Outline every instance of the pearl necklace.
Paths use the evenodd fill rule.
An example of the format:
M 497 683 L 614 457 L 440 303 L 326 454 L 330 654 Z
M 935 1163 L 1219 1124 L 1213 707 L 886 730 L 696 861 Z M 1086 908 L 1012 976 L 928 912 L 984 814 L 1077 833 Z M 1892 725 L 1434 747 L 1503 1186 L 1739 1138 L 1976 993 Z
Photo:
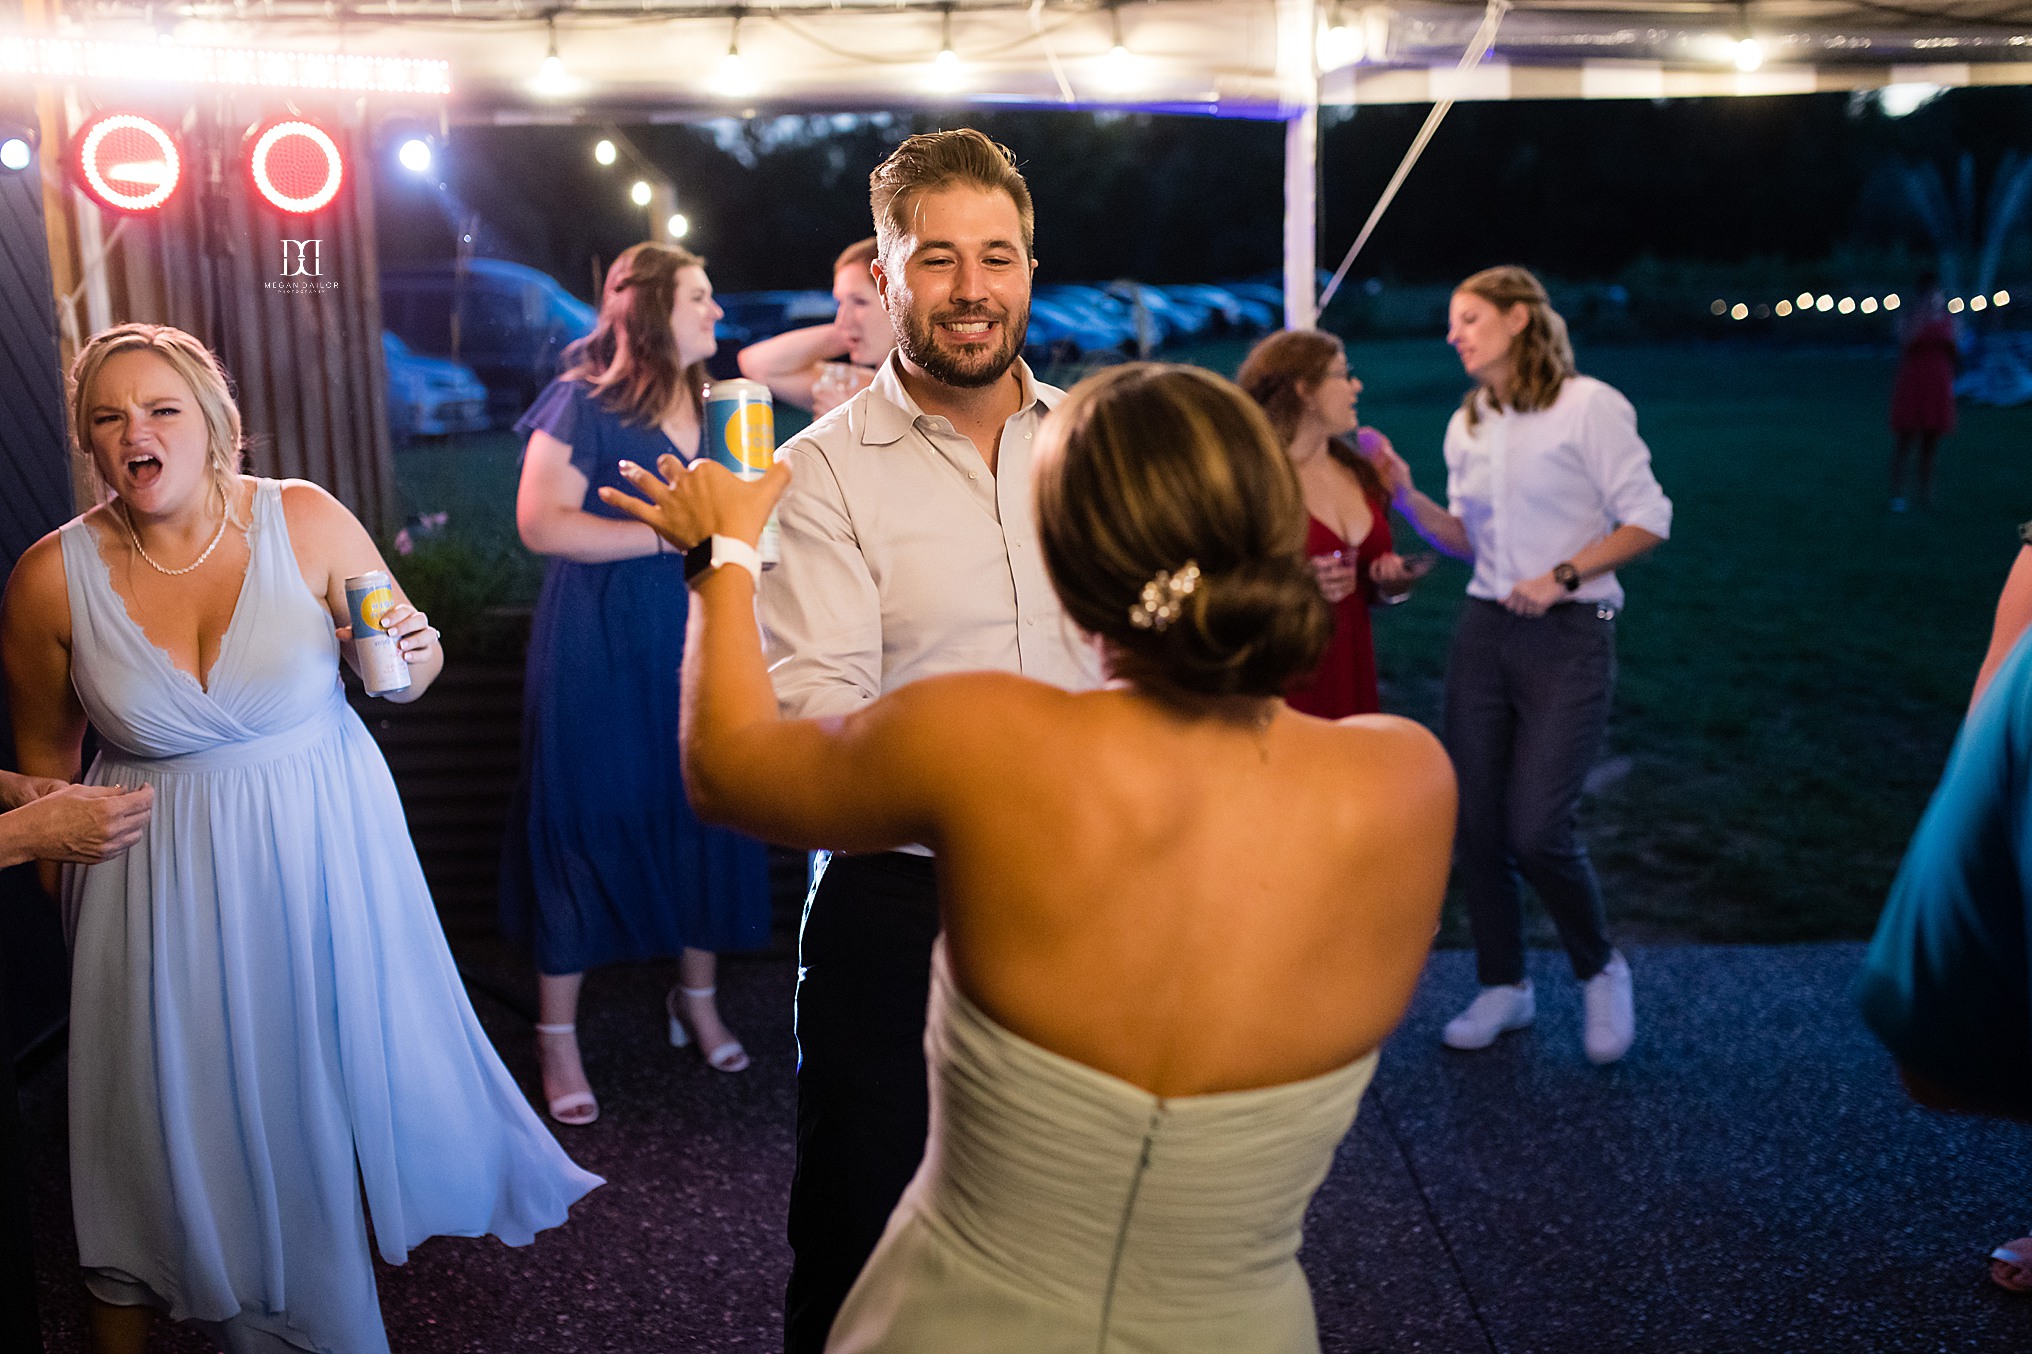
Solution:
M 205 563 L 221 542 L 230 516 L 222 511 L 222 520 L 210 543 L 194 562 L 184 567 L 175 569 L 166 568 L 154 560 L 141 545 L 131 519 L 131 510 L 122 502 L 122 520 L 133 546 L 142 559 L 159 573 L 173 577 L 188 574 Z

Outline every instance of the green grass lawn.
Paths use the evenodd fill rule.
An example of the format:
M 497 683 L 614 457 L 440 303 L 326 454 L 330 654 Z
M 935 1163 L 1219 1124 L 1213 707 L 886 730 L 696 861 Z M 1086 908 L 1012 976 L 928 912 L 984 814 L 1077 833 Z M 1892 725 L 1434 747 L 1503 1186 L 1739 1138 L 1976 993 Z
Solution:
M 1605 773 L 1585 812 L 1616 934 L 1629 940 L 1785 941 L 1865 936 L 1955 733 L 1982 652 L 1997 591 L 2016 552 L 2015 524 L 2032 516 L 2032 410 L 1964 408 L 1962 428 L 1944 447 L 1935 510 L 1894 517 L 1885 508 L 1890 355 L 1687 346 L 1584 349 L 1581 365 L 1631 397 L 1676 510 L 1673 541 L 1624 576 L 1629 606 L 1619 622 L 1621 678 Z M 392 564 L 426 609 L 447 617 L 451 655 L 495 653 L 513 629 L 486 609 L 528 605 L 542 570 L 513 540 L 515 441 L 499 433 L 397 453 L 404 513 L 450 512 L 448 531 Z M 1389 342 L 1355 345 L 1350 363 L 1364 383 L 1363 418 L 1389 434 L 1430 493 L 1444 494 L 1439 438 L 1463 387 L 1457 363 L 1439 342 Z M 1445 650 L 1468 571 L 1445 560 L 1409 604 L 1376 615 L 1385 708 L 1436 724 Z M 1221 343 L 1185 355 L 1231 375 L 1244 345 Z M 1464 934 L 1450 909 L 1448 938 Z

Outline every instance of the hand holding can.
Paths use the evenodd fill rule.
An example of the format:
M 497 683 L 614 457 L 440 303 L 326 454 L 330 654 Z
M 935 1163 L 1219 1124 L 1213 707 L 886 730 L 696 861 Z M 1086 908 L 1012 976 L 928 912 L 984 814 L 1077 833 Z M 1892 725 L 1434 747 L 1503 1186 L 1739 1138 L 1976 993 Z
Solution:
M 762 478 L 774 463 L 775 445 L 772 397 L 767 385 L 744 378 L 712 382 L 706 395 L 707 455 L 747 482 Z M 762 530 L 757 546 L 764 568 L 772 567 L 779 559 L 779 531 L 774 512 Z
M 395 637 L 386 628 L 387 615 L 395 605 L 392 580 L 385 571 L 376 570 L 346 579 L 345 587 L 357 664 L 365 691 L 372 697 L 408 689 L 412 683 L 408 664 Z

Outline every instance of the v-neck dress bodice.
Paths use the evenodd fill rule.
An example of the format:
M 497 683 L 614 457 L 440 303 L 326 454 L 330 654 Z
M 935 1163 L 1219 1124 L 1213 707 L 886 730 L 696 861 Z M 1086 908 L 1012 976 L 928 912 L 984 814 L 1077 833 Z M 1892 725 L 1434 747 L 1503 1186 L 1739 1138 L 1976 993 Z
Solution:
M 72 620 L 72 684 L 104 743 L 88 783 L 155 787 L 154 813 L 142 839 L 119 859 L 65 871 L 64 899 L 73 952 L 69 1103 L 74 1209 L 87 1286 L 105 1302 L 151 1305 L 198 1324 L 234 1354 L 387 1354 L 367 1239 L 393 1264 L 426 1236 L 493 1234 L 514 1245 L 565 1219 L 569 1205 L 600 1182 L 571 1163 L 533 1113 L 476 1022 L 441 933 L 392 780 L 376 745 L 342 696 L 332 621 L 297 570 L 276 482 L 260 481 L 255 495 L 248 572 L 205 688 L 148 639 L 117 594 L 91 529 L 74 520 L 60 534 Z
M 1321 718 L 1336 719 L 1379 711 L 1380 704 L 1370 609 L 1379 596 L 1369 570 L 1375 561 L 1395 549 L 1387 518 L 1388 501 L 1370 494 L 1371 527 L 1361 541 L 1351 546 L 1317 517 L 1308 516 L 1307 554 L 1314 557 L 1337 553 L 1348 559 L 1357 573 L 1357 589 L 1333 605 L 1334 629 L 1315 669 L 1290 685 L 1285 698 L 1292 708 Z
M 263 481 L 255 494 L 247 570 L 229 626 L 203 686 L 149 638 L 114 587 L 96 535 L 80 518 L 60 532 L 76 652 L 90 655 L 90 661 L 73 664 L 73 685 L 92 725 L 118 754 L 153 761 L 211 753 L 215 764 L 258 760 L 277 751 L 267 740 L 279 737 L 298 743 L 328 733 L 346 707 L 338 675 L 338 645 L 326 607 L 304 585 L 283 521 L 277 481 Z

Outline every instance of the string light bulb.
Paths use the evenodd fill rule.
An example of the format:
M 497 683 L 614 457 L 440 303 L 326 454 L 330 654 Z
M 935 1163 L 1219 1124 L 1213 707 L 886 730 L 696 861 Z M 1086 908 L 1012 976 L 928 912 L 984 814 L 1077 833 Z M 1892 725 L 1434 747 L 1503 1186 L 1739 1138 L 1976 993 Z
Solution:
M 948 6 L 941 11 L 941 47 L 934 60 L 931 83 L 934 89 L 948 93 L 957 92 L 962 86 L 964 77 L 961 62 L 952 44 L 952 9 Z
M 1361 62 L 1367 55 L 1364 29 L 1350 25 L 1340 0 L 1335 0 L 1318 42 L 1318 61 L 1322 70 L 1331 71 Z
M 559 56 L 554 13 L 546 17 L 548 37 L 547 53 L 531 83 L 531 90 L 541 97 L 550 98 L 566 97 L 578 91 L 581 85 L 569 72 Z
M 617 149 L 614 142 L 610 139 L 603 138 L 596 143 L 593 151 L 595 162 L 604 167 L 614 165 L 617 160 Z
M 1764 64 L 1765 56 L 1763 44 L 1751 32 L 1748 14 L 1748 0 L 1739 0 L 1738 9 L 1739 13 L 1738 38 L 1734 45 L 1733 54 L 1735 68 L 1742 73 L 1754 72 Z
M 752 93 L 757 87 L 756 81 L 739 49 L 739 38 L 743 11 L 737 8 L 732 13 L 729 48 L 719 61 L 713 85 L 720 94 L 736 97 Z
M 1104 75 L 1109 86 L 1118 92 L 1125 90 L 1133 84 L 1135 75 L 1135 59 L 1125 46 L 1118 0 L 1107 5 L 1110 22 L 1112 42 L 1111 49 L 1103 60 Z
M 630 199 L 637 207 L 645 207 L 650 203 L 652 196 L 652 187 L 646 180 L 637 180 L 630 189 Z

